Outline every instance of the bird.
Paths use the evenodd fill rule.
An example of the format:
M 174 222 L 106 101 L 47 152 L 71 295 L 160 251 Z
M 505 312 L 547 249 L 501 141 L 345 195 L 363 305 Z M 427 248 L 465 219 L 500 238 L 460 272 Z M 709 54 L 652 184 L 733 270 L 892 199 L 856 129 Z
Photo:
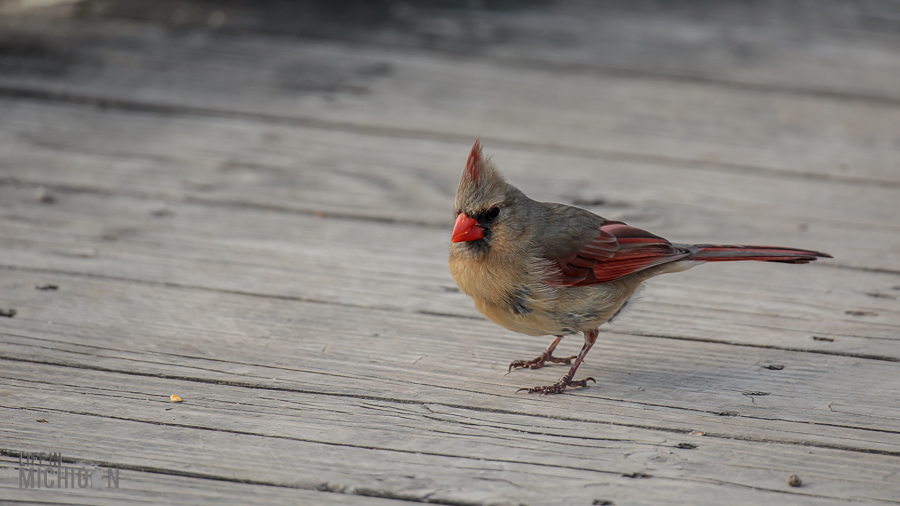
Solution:
M 600 326 L 616 316 L 645 281 L 658 275 L 683 271 L 706 262 L 739 261 L 761 261 L 803 264 L 832 255 L 815 251 L 783 247 L 673 243 L 662 237 L 620 221 L 610 220 L 583 209 L 559 203 L 537 202 L 507 182 L 490 158 L 485 158 L 480 140 L 476 140 L 468 156 L 456 194 L 454 208 L 456 219 L 452 230 L 449 257 L 449 271 L 463 293 L 471 297 L 477 310 L 491 321 L 511 331 L 532 336 L 555 336 L 547 348 L 536 359 L 512 361 L 508 371 L 519 368 L 537 369 L 548 363 L 571 365 L 568 371 L 556 384 L 518 389 L 517 393 L 559 394 L 571 387 L 586 387 L 588 381 L 597 382 L 592 376 L 574 381 L 575 373 L 597 339 Z M 564 336 L 583 333 L 584 343 L 579 353 L 569 357 L 555 357 L 553 352 Z

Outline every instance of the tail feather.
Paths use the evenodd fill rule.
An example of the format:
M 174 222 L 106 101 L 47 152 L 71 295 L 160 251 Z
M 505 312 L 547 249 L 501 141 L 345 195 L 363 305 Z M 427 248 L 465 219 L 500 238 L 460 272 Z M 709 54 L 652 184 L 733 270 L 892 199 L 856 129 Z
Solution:
M 829 254 L 808 250 L 790 248 L 763 246 L 729 245 L 694 245 L 687 248 L 693 252 L 690 260 L 713 262 L 722 261 L 764 261 L 788 263 L 805 264 L 820 258 L 833 258 Z

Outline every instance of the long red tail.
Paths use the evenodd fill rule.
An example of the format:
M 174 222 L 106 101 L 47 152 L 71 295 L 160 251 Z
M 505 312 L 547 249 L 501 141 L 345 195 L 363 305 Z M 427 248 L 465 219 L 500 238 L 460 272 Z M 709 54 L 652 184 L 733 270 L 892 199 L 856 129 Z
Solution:
M 833 258 L 829 254 L 808 250 L 778 247 L 738 245 L 694 245 L 687 248 L 695 253 L 689 258 L 693 260 L 713 262 L 722 261 L 764 261 L 803 264 L 811 262 L 819 258 Z

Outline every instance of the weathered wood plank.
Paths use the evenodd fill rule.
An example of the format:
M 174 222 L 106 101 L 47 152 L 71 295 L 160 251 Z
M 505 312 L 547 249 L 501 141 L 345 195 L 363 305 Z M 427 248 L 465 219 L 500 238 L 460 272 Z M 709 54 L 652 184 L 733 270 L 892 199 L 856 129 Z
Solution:
M 45 20 L 24 22 L 0 18 L 9 36 L 25 39 L 42 48 L 41 55 L 13 51 L 16 65 L 0 79 L 7 95 L 35 94 L 66 100 L 97 102 L 109 107 L 138 108 L 211 114 L 262 115 L 271 120 L 291 120 L 331 129 L 359 129 L 388 136 L 465 140 L 479 134 L 491 142 L 530 151 L 536 148 L 589 153 L 596 157 L 704 165 L 716 170 L 776 172 L 860 182 L 897 184 L 900 155 L 896 135 L 900 128 L 896 107 L 879 103 L 834 101 L 824 97 L 760 93 L 690 82 L 662 82 L 637 76 L 612 76 L 504 66 L 477 59 L 464 59 L 413 50 L 387 49 L 345 43 L 256 37 L 246 38 L 192 31 L 182 34 L 155 27 L 114 22 L 82 24 L 66 21 L 59 25 Z
M 768 493 L 776 497 L 865 499 L 895 502 L 896 486 L 889 480 L 900 464 L 897 458 L 791 445 L 761 445 L 746 441 L 656 432 L 646 428 L 597 425 L 580 420 L 539 417 L 524 413 L 514 416 L 447 406 L 427 400 L 399 403 L 388 400 L 325 396 L 281 391 L 267 392 L 215 385 L 190 385 L 175 380 L 118 376 L 82 370 L 61 370 L 55 367 L 14 367 L 16 378 L 6 377 L 8 393 L 2 410 L 15 424 L 7 431 L 10 442 L 32 446 L 50 431 L 64 436 L 65 449 L 83 458 L 129 466 L 142 465 L 227 478 L 282 483 L 289 479 L 299 488 L 333 488 L 354 494 L 374 488 L 392 496 L 461 502 L 524 501 L 542 504 L 591 500 L 593 494 L 604 493 L 602 499 L 621 501 L 633 496 L 654 497 L 665 489 L 690 489 L 693 500 L 734 491 L 742 501 Z M 808 485 L 791 490 L 782 480 L 802 468 Z M 165 399 L 174 388 L 185 393 L 186 403 L 174 406 Z M 177 450 L 189 443 L 207 448 L 200 456 Z M 106 427 L 102 441 L 77 428 Z M 645 481 L 622 476 L 634 472 L 653 476 Z M 251 446 L 255 451 L 240 451 L 238 460 L 226 456 Z M 697 448 L 676 448 L 678 442 L 689 442 Z M 49 421 L 46 425 L 30 422 L 36 416 Z
M 367 223 L 363 228 L 358 221 L 323 219 L 303 215 L 182 203 L 167 203 L 168 216 L 154 216 L 158 202 L 89 194 L 60 194 L 56 204 L 48 206 L 35 201 L 29 189 L 2 188 L 0 194 L 12 209 L 0 226 L 4 266 L 87 274 L 154 283 L 163 283 L 356 306 L 453 315 L 480 319 L 468 298 L 458 292 L 446 269 L 446 230 L 387 223 Z M 753 265 L 704 266 L 684 274 L 653 280 L 642 296 L 652 299 L 645 304 L 640 301 L 615 324 L 616 329 L 685 338 L 706 338 L 720 341 L 898 358 L 895 349 L 897 324 L 896 291 L 885 275 L 817 266 Z M 814 341 L 810 336 L 822 336 L 836 341 Z
M 509 360 L 538 352 L 545 343 L 506 332 L 485 321 L 318 304 L 267 297 L 254 297 L 211 290 L 155 286 L 74 276 L 53 276 L 61 288 L 56 293 L 33 290 L 34 273 L 8 272 L 2 297 L 18 305 L 19 315 L 3 322 L 4 358 L 148 375 L 160 374 L 189 381 L 246 383 L 268 389 L 375 398 L 442 401 L 446 404 L 594 420 L 685 432 L 697 429 L 731 438 L 867 448 L 878 451 L 897 451 L 898 407 L 891 394 L 896 388 L 896 362 L 655 338 L 611 332 L 604 334 L 583 372 L 601 378 L 598 386 L 572 393 L 578 400 L 516 396 L 513 391 L 524 383 L 550 381 L 560 374 L 559 368 L 505 374 Z M 882 415 L 864 411 L 870 405 L 882 406 Z M 785 365 L 780 371 L 766 369 L 769 364 Z M 577 343 L 563 343 L 574 352 Z M 565 405 L 566 414 L 555 411 Z
M 172 468 L 153 469 L 142 464 L 119 470 L 119 487 L 94 489 L 18 489 L 18 458 L 9 456 L 8 448 L 4 448 L 6 455 L 0 455 L 0 487 L 4 504 L 57 504 L 99 506 L 118 506 L 124 504 L 172 504 L 195 505 L 299 504 L 395 506 L 409 502 L 400 499 L 394 500 L 347 493 L 339 490 L 321 491 L 300 488 L 287 480 L 281 483 L 270 481 L 249 482 L 229 481 L 223 476 L 201 476 L 196 472 L 174 473 Z M 26 451 L 40 448 L 50 452 L 49 445 L 57 452 L 65 445 L 48 439 L 43 442 L 30 442 Z M 181 441 L 183 446 L 179 450 L 173 443 L 172 451 L 185 455 L 191 454 L 184 449 L 190 445 L 190 441 Z M 276 467 L 279 462 L 265 462 L 264 456 L 258 460 L 262 470 Z M 123 446 L 113 457 L 118 457 L 132 449 Z M 63 458 L 87 458 L 82 455 L 66 454 L 64 449 Z M 23 415 L 21 423 L 26 426 L 35 424 Z M 145 448 L 159 443 L 147 441 Z M 73 466 L 77 464 L 67 462 L 62 465 Z M 47 427 L 52 432 L 56 427 Z
M 0 101 L 2 131 L 7 143 L 0 156 L 7 182 L 32 185 L 60 186 L 82 191 L 119 193 L 152 199 L 193 201 L 403 221 L 448 227 L 460 162 L 467 144 L 379 138 L 351 133 L 323 132 L 311 128 L 276 126 L 255 122 L 170 118 Z M 890 252 L 900 247 L 897 223 L 900 188 L 876 188 L 844 185 L 837 182 L 780 179 L 758 174 L 721 174 L 695 169 L 624 162 L 607 162 L 562 155 L 525 153 L 488 147 L 510 179 L 538 200 L 606 203 L 591 208 L 599 213 L 659 232 L 675 241 L 772 243 L 825 250 L 836 256 L 839 264 L 859 267 L 900 270 L 900 257 Z M 206 145 L 221 146 L 212 152 Z

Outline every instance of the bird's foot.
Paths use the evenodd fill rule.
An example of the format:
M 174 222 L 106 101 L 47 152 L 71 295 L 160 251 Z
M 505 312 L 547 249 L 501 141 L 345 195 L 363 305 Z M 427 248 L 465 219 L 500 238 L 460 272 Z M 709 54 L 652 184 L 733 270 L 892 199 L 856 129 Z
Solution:
M 573 360 L 577 358 L 577 356 L 573 356 L 565 358 L 560 358 L 552 356 L 552 353 L 544 351 L 540 356 L 530 361 L 518 360 L 512 362 L 509 367 L 509 371 L 519 368 L 539 369 L 547 362 L 556 363 L 571 364 Z
M 549 386 L 540 386 L 528 388 L 522 388 L 516 391 L 516 393 L 524 391 L 528 393 L 538 393 L 542 395 L 549 394 L 556 394 L 564 392 L 567 387 L 583 387 L 587 386 L 587 381 L 592 381 L 596 383 L 595 379 L 591 377 L 576 381 L 565 375 L 559 382 Z

